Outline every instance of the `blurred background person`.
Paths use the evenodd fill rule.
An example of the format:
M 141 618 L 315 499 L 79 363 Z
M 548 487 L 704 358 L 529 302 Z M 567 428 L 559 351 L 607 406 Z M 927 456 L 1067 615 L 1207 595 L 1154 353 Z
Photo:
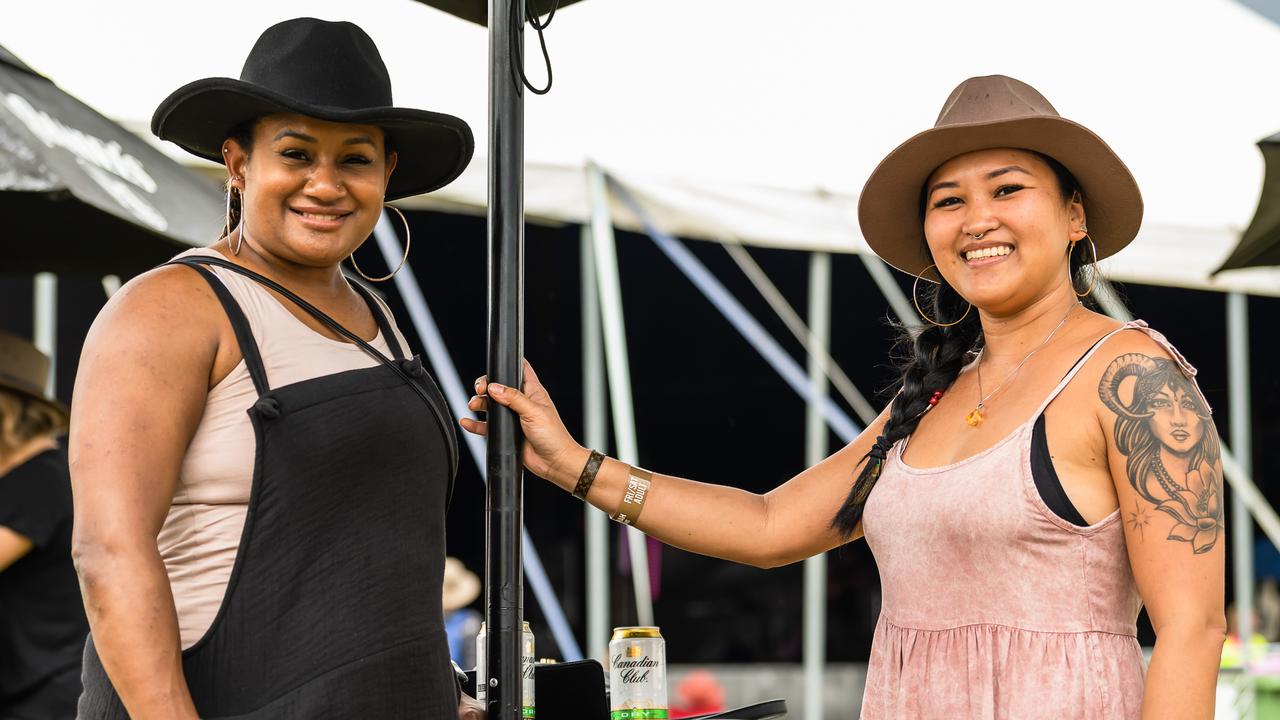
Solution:
M 476 668 L 476 639 L 483 619 L 480 613 L 469 606 L 480 596 L 481 582 L 477 575 L 466 568 L 462 561 L 454 557 L 447 557 L 445 561 L 442 598 L 445 615 L 445 626 L 452 661 L 461 668 Z
M 72 504 L 66 450 L 58 440 L 67 431 L 67 409 L 43 391 L 51 361 L 28 341 L 10 333 L 0 332 L 0 720 L 54 720 L 73 717 L 80 688 L 81 655 L 88 630 L 70 550 L 72 526 Z

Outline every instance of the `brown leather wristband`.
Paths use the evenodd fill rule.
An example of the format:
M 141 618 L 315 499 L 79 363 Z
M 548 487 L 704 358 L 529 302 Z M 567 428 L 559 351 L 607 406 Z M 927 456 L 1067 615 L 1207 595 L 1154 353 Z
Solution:
M 618 511 L 610 518 L 625 525 L 632 525 L 637 521 L 645 503 L 652 481 L 652 472 L 631 465 L 628 469 L 628 482 Z
M 604 460 L 605 456 L 592 448 L 588 459 L 580 475 L 573 493 L 574 497 L 585 502 L 588 493 Z

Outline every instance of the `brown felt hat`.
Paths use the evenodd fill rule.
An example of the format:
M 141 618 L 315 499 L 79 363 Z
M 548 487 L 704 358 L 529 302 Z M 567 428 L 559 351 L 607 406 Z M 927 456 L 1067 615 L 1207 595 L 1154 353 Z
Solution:
M 933 263 L 924 239 L 920 208 L 922 190 L 929 175 L 947 160 L 972 151 L 1004 147 L 1034 151 L 1053 158 L 1067 168 L 1081 185 L 1089 230 L 1100 260 L 1114 254 L 1134 239 L 1142 222 L 1143 204 L 1139 188 L 1127 167 L 1103 140 L 1084 126 L 1060 116 L 1051 104 L 1030 85 L 1004 75 L 968 78 L 950 94 L 933 127 L 912 137 L 893 150 L 870 175 L 859 198 L 859 221 L 864 238 L 872 249 L 890 265 L 916 276 Z
M 50 405 L 66 417 L 68 413 L 67 407 L 46 392 L 46 383 L 50 367 L 50 359 L 26 339 L 8 332 L 0 331 L 0 389 L 12 391 L 35 399 Z

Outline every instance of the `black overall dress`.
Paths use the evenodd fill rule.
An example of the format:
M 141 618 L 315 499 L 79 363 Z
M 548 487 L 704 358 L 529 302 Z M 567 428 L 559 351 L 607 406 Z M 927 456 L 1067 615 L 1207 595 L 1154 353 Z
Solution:
M 357 285 L 395 357 L 389 359 L 307 303 L 270 280 L 219 258 L 189 257 L 173 261 L 195 268 L 209 282 L 227 312 L 259 398 L 248 411 L 256 436 L 256 457 L 245 526 L 222 605 L 208 632 L 182 655 L 185 677 L 201 719 L 305 719 L 432 720 L 457 717 L 458 689 L 450 662 L 442 616 L 442 582 L 445 553 L 445 514 L 457 461 L 456 438 L 445 400 L 417 357 L 407 359 L 378 303 Z M 377 357 L 379 364 L 272 388 L 246 318 L 226 287 L 203 264 L 227 267 L 281 292 L 329 327 Z M 124 720 L 128 717 L 102 666 L 90 637 L 86 646 L 79 719 Z

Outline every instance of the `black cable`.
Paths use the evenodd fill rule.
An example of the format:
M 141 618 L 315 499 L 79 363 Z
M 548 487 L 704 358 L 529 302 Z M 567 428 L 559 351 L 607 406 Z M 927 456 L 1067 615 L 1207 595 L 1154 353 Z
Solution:
M 516 4 L 512 2 L 509 23 L 511 28 L 510 35 L 509 50 L 513 68 L 513 81 L 516 81 L 515 72 L 519 77 L 519 83 L 536 95 L 545 95 L 550 91 L 553 83 L 552 67 L 543 31 L 550 25 L 555 15 L 560 0 L 553 0 L 552 7 L 545 21 L 540 21 L 536 13 L 536 7 L 529 13 L 532 0 L 525 0 L 529 23 L 537 32 L 547 74 L 546 87 L 538 88 L 532 85 L 524 72 L 523 59 L 519 52 L 521 39 L 520 34 L 523 30 L 523 25 L 516 22 L 518 14 Z

